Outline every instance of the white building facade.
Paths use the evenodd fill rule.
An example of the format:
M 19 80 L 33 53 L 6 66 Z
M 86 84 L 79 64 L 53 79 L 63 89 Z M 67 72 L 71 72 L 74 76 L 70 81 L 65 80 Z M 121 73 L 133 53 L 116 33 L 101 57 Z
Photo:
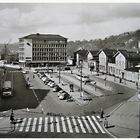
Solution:
M 120 52 L 118 52 L 118 54 L 115 58 L 115 63 L 116 67 L 115 72 L 115 76 L 122 78 L 124 78 L 124 71 L 127 67 L 127 61 L 124 55 Z
M 105 73 L 107 73 L 107 67 L 108 59 L 104 51 L 101 51 L 99 54 L 99 71 Z
M 21 63 L 24 67 L 26 64 L 31 65 L 36 65 L 34 66 L 42 65 L 55 64 L 59 64 L 59 63 L 63 64 L 67 63 L 67 39 L 59 35 L 47 34 L 40 34 L 36 33 L 38 34 L 33 34 L 20 38 L 19 39 L 19 63 Z

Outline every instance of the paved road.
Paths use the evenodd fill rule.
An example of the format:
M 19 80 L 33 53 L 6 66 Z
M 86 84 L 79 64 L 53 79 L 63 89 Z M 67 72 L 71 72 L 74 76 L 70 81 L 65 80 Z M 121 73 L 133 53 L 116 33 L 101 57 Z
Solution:
M 44 133 L 44 137 L 48 137 L 53 134 L 57 135 L 55 136 L 59 136 L 59 134 L 63 134 L 65 138 L 70 136 L 68 135 L 72 135 L 72 137 L 76 137 L 77 134 L 79 137 L 79 133 L 82 137 L 89 137 L 93 136 L 98 137 L 110 137 L 107 133 L 102 127 L 102 126 L 99 121 L 99 116 L 92 115 L 94 116 L 73 116 L 69 117 L 65 116 L 53 116 L 37 117 L 33 117 L 23 118 L 23 120 L 21 123 L 17 123 L 15 124 L 15 128 L 14 130 L 14 126 L 10 126 L 10 124 L 4 127 L 0 126 L 0 138 L 2 135 L 1 131 L 5 131 L 5 129 L 14 135 L 17 134 L 22 136 L 23 134 L 26 138 L 26 135 L 30 135 L 30 134 L 34 133 L 39 136 L 41 134 L 39 133 Z

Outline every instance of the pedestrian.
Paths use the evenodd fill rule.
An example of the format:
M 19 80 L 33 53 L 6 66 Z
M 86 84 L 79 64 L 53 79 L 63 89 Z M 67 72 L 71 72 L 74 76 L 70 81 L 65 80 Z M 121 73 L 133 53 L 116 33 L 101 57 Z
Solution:
M 12 108 L 11 111 L 10 120 L 12 123 L 15 119 L 14 118 L 14 114 Z
M 138 82 L 136 82 L 136 86 L 138 90 Z
M 106 117 L 104 120 L 104 127 L 107 128 L 108 128 L 108 122 Z
M 15 129 L 15 120 L 13 110 L 11 108 L 10 120 L 11 125 L 11 129 L 12 129 L 12 125 L 14 125 L 14 131 Z
M 104 118 L 104 112 L 102 108 L 101 109 L 101 117 L 100 115 L 101 119 Z
M 33 78 L 34 80 L 35 76 L 33 73 Z

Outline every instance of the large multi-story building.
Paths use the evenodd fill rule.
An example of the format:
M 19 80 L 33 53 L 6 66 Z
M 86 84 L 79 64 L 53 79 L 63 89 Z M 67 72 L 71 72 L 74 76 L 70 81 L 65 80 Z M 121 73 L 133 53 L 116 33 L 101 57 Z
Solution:
M 67 61 L 67 38 L 65 38 L 59 35 L 49 34 L 42 34 L 36 33 L 38 34 L 33 34 L 20 38 L 19 39 L 19 63 L 23 65 L 23 66 L 27 65 L 32 66 L 43 66 L 50 65 L 65 64 Z

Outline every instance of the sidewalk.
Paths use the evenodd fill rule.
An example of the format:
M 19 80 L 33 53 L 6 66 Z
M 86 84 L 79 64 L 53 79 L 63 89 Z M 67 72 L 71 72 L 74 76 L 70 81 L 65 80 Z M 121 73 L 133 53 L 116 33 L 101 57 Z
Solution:
M 92 74 L 89 69 L 85 68 L 83 68 L 82 71 L 84 74 L 89 75 L 93 75 L 101 79 L 103 79 L 108 78 L 105 80 L 109 81 L 122 85 L 130 87 L 134 89 L 138 88 L 137 87 L 135 82 L 131 82 L 126 80 L 122 80 L 122 83 L 120 83 L 119 78 L 115 77 L 110 75 L 102 74 L 99 73 L 99 75 L 97 76 L 98 73 L 96 72 L 92 72 Z M 76 73 L 78 70 L 75 70 Z
M 63 81 L 61 80 L 60 84 L 59 82 L 59 78 L 55 76 L 54 76 L 50 78 L 50 75 L 46 74 L 46 76 L 48 76 L 51 80 L 55 81 L 55 83 L 70 95 L 74 98 L 76 104 L 81 106 L 85 105 L 90 101 L 85 101 L 82 99 L 89 97 L 84 93 L 79 93 L 81 92 L 77 90 L 79 89 L 75 89 L 74 92 L 70 92 L 69 83 L 64 82 L 64 79 Z M 81 96 L 83 97 L 80 97 Z
M 137 137 L 139 134 L 139 103 L 136 95 L 129 99 L 128 101 L 124 102 L 114 109 L 110 115 L 107 119 L 108 120 L 109 128 L 106 129 L 109 131 L 109 132 L 117 137 L 122 138 L 137 138 Z

